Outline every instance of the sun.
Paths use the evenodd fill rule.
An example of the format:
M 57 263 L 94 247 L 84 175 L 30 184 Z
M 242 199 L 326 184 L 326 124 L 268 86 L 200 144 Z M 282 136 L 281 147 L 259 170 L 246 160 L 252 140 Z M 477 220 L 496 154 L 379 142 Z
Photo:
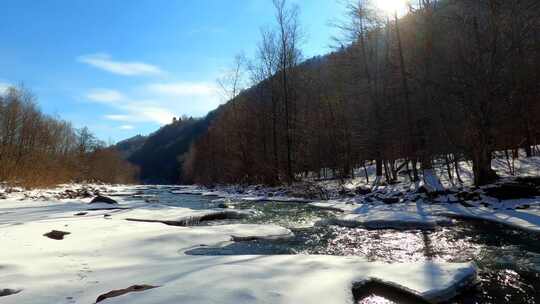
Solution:
M 376 4 L 378 8 L 386 14 L 391 15 L 397 14 L 401 16 L 405 14 L 407 10 L 407 0 L 376 0 Z

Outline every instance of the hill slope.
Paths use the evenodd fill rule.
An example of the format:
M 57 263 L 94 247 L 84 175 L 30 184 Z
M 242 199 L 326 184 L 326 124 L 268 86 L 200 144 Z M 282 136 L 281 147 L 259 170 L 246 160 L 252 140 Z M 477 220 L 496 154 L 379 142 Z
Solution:
M 192 143 L 208 130 L 207 129 L 217 112 L 215 111 L 208 114 L 205 118 L 199 119 L 189 119 L 181 121 L 164 126 L 157 131 L 147 137 L 139 136 L 120 142 L 116 145 L 116 149 L 123 153 L 127 160 L 140 167 L 140 177 L 141 181 L 146 183 L 169 184 L 182 182 L 181 167 L 181 156 L 188 152 Z
M 115 146 L 116 150 L 120 151 L 123 157 L 126 159 L 130 158 L 135 152 L 142 148 L 142 147 L 145 143 L 148 137 L 140 135 L 137 135 L 133 137 L 122 141 L 117 143 Z

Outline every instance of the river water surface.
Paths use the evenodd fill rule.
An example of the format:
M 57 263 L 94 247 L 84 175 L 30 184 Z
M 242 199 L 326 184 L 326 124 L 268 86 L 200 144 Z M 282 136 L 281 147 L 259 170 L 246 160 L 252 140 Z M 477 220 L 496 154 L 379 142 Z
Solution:
M 382 230 L 370 230 L 359 228 L 349 228 L 334 226 L 312 226 L 317 220 L 336 216 L 337 212 L 316 209 L 305 204 L 293 203 L 255 202 L 256 203 L 230 202 L 234 208 L 256 210 L 255 215 L 246 219 L 205 223 L 209 225 L 218 225 L 234 222 L 263 224 L 274 223 L 291 229 L 295 234 L 294 238 L 287 240 L 265 240 L 238 242 L 222 248 L 199 248 L 185 253 L 196 255 L 233 255 L 260 254 L 264 255 L 285 254 L 317 254 L 347 256 L 361 256 L 370 260 L 390 263 L 423 261 L 458 262 L 475 261 L 479 268 L 479 283 L 473 288 L 466 291 L 448 303 L 464 304 L 475 303 L 502 303 L 531 304 L 540 303 L 540 241 L 538 236 L 496 224 L 479 221 L 456 221 L 455 225 L 432 231 L 410 230 L 402 231 L 386 229 Z M 216 198 L 193 195 L 175 195 L 163 190 L 149 189 L 147 193 L 153 195 L 156 202 L 167 205 L 199 209 L 217 208 L 218 204 L 211 202 Z M 373 289 L 359 295 L 357 301 L 362 304 L 413 303 L 401 300 L 389 291 Z

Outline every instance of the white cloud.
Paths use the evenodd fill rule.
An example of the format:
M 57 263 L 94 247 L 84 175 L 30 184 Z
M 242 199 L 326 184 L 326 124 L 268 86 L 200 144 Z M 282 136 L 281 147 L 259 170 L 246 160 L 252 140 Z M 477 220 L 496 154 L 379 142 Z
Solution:
M 201 117 L 217 107 L 222 101 L 217 86 L 206 82 L 177 82 L 173 83 L 154 83 L 142 86 L 134 89 L 127 94 L 114 90 L 100 89 L 91 90 L 86 96 L 89 101 L 107 105 L 111 108 L 111 113 L 103 116 L 106 120 L 124 123 L 126 125 L 132 125 L 146 123 L 155 123 L 161 125 L 167 124 L 171 122 L 173 117 L 177 117 L 184 114 L 190 116 Z
M 148 106 L 146 107 L 142 107 L 138 110 L 141 114 L 141 118 L 160 123 L 162 125 L 164 125 L 170 123 L 175 115 L 175 114 L 165 108 Z
M 120 92 L 115 90 L 105 89 L 94 89 L 88 93 L 86 97 L 90 100 L 92 101 L 104 103 L 114 103 L 122 101 L 126 99 L 124 95 Z
M 116 74 L 126 76 L 160 75 L 164 73 L 159 67 L 147 63 L 139 62 L 128 62 L 114 61 L 110 55 L 106 54 L 92 54 L 78 57 L 77 60 L 80 62 L 85 63 L 100 69 Z
M 103 116 L 108 120 L 129 123 L 146 123 L 151 122 L 163 125 L 171 122 L 175 114 L 167 109 L 165 105 L 153 105 L 151 101 L 131 101 L 114 105 L 114 108 L 123 112 L 120 114 L 111 114 Z
M 157 83 L 151 84 L 147 86 L 148 91 L 152 93 L 159 94 L 177 96 L 191 96 L 195 95 L 202 96 L 217 96 L 219 90 L 216 85 L 210 83 L 198 82 L 179 82 L 175 83 Z
M 126 115 L 115 114 L 111 114 L 109 115 L 105 115 L 104 117 L 109 120 L 115 121 L 126 122 L 132 121 L 132 119 L 130 116 Z
M 123 125 L 119 127 L 121 130 L 133 130 L 134 128 L 134 126 L 130 125 Z

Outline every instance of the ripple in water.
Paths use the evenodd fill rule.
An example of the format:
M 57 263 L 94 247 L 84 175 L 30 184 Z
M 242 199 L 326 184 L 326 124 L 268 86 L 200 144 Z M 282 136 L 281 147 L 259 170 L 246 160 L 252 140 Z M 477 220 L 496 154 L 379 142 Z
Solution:
M 259 215 L 241 222 L 259 224 L 272 223 L 291 228 L 295 234 L 294 238 L 284 241 L 263 240 L 235 243 L 223 248 L 199 248 L 187 253 L 203 255 L 286 254 L 317 254 L 351 256 L 362 256 L 372 261 L 380 261 L 393 263 L 422 261 L 461 262 L 475 261 L 479 267 L 479 284 L 448 303 L 455 304 L 491 303 L 526 304 L 540 303 L 540 243 L 537 236 L 494 224 L 477 221 L 458 222 L 455 226 L 447 227 L 434 231 L 411 230 L 407 231 L 385 230 L 368 230 L 360 228 L 348 228 L 335 226 L 321 227 L 297 228 L 307 226 L 320 219 L 334 216 L 339 213 L 315 209 L 301 204 L 281 203 L 236 203 L 235 208 L 256 209 Z M 387 291 L 364 295 L 356 299 L 357 303 L 369 304 L 406 303 L 387 296 Z M 192 197 L 188 204 L 196 205 L 197 198 Z M 206 206 L 209 202 L 205 199 L 200 206 Z

